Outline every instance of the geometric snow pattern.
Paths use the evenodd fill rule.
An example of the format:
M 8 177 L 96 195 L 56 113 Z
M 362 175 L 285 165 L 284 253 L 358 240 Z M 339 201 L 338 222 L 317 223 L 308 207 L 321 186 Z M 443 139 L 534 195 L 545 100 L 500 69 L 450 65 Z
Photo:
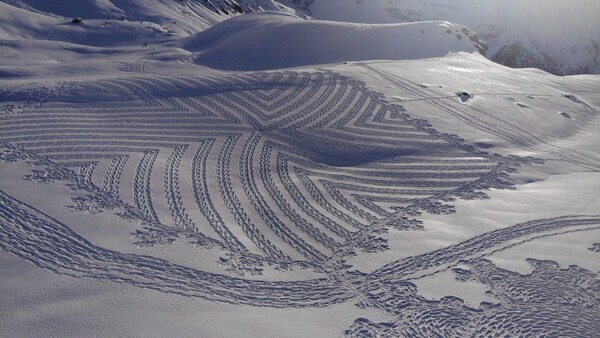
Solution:
M 429 257 L 410 257 L 368 275 L 349 271 L 345 260 L 357 251 L 376 252 L 387 249 L 385 240 L 378 236 L 388 228 L 409 230 L 421 227 L 415 216 L 421 213 L 450 213 L 453 208 L 445 203 L 456 198 L 485 198 L 484 189 L 511 187 L 502 178 L 528 159 L 488 154 L 465 145 L 459 137 L 435 131 L 427 121 L 412 118 L 401 106 L 387 103 L 380 94 L 368 90 L 362 83 L 331 72 L 296 72 L 288 71 L 195 77 L 134 77 L 83 82 L 71 85 L 69 90 L 38 106 L 4 117 L 0 130 L 4 161 L 26 160 L 38 167 L 24 178 L 37 181 L 66 180 L 70 187 L 87 193 L 73 200 L 72 211 L 99 212 L 109 209 L 125 218 L 139 220 L 142 226 L 134 235 L 140 245 L 167 244 L 182 236 L 198 245 L 223 248 L 229 255 L 221 259 L 236 273 L 259 274 L 264 263 L 283 270 L 297 267 L 310 268 L 327 276 L 321 279 L 283 282 L 249 280 L 199 271 L 156 258 L 122 254 L 96 247 L 44 212 L 2 192 L 0 248 L 58 273 L 109 279 L 164 291 L 227 302 L 266 306 L 325 306 L 363 296 L 359 306 L 384 308 L 404 323 L 433 320 L 439 329 L 447 324 L 447 335 L 481 334 L 466 328 L 482 316 L 496 316 L 497 307 L 473 310 L 458 301 L 428 302 L 419 298 L 406 280 L 422 272 L 455 266 L 461 260 L 471 262 L 476 269 L 492 269 L 481 256 L 523 236 L 598 223 L 598 217 L 576 217 L 543 221 L 524 233 L 517 228 L 489 239 L 489 243 L 472 242 Z M 346 333 L 350 335 L 377 334 L 429 336 L 429 331 L 406 331 L 396 323 L 372 323 L 360 318 Z M 597 289 L 591 288 L 581 306 L 596 305 L 593 315 L 597 318 Z M 459 322 L 446 322 L 448 308 L 460 310 Z M 401 297 L 413 297 L 411 311 L 402 312 Z M 508 335 L 529 334 L 507 330 Z M 467 278 L 484 278 L 476 274 Z

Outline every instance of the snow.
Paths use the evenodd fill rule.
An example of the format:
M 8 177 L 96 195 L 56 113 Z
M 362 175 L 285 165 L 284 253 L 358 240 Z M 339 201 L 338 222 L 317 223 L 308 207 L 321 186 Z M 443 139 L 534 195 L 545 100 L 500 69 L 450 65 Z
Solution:
M 342 0 L 315 0 L 310 7 L 311 14 L 317 19 L 369 23 L 390 23 L 429 20 L 446 20 L 465 25 L 472 29 L 489 48 L 487 56 L 496 61 L 506 64 L 524 67 L 540 65 L 547 70 L 558 74 L 600 73 L 598 60 L 600 41 L 598 37 L 600 33 L 600 4 L 596 1 L 579 0 L 569 1 L 510 0 L 505 1 L 489 0 L 466 0 L 456 1 L 422 0 L 391 1 L 385 0 L 346 1 Z M 506 50 L 512 46 L 512 51 Z
M 17 8 L 1 2 L 2 12 L 0 19 L 4 22 L 13 22 L 13 25 L 3 25 L 1 35 L 4 39 L 17 40 L 44 40 L 66 42 L 89 46 L 116 46 L 142 43 L 144 41 L 150 41 L 164 39 L 170 35 L 169 31 L 163 27 L 154 23 L 132 22 L 116 20 L 87 19 L 78 24 L 71 23 L 71 18 L 63 19 L 36 13 Z
M 557 77 L 534 69 L 512 69 L 492 63 L 480 55 L 460 53 L 441 59 L 426 60 L 416 63 L 379 62 L 369 65 L 380 72 L 365 71 L 361 76 L 371 76 L 373 82 L 377 84 L 374 89 L 387 95 L 392 101 L 401 104 L 409 111 L 419 111 L 422 117 L 433 123 L 434 127 L 458 134 L 472 144 L 483 143 L 489 152 L 536 154 L 535 148 L 541 147 L 550 152 L 563 151 L 571 157 L 583 152 L 582 158 L 596 163 L 591 166 L 596 167 L 600 162 L 594 142 L 589 139 L 600 123 L 597 109 L 592 105 L 600 98 L 595 90 L 600 87 L 598 76 Z M 405 91 L 387 87 L 383 83 L 392 85 L 394 81 L 407 83 L 416 88 L 423 88 L 417 83 L 422 82 L 436 84 L 427 88 L 427 94 L 422 90 Z M 437 97 L 442 106 L 419 99 L 422 94 Z M 466 92 L 474 97 L 464 102 L 454 94 Z M 559 112 L 573 112 L 573 119 L 564 119 Z M 475 127 L 465 130 L 465 123 Z M 461 107 L 456 103 L 465 103 Z M 343 73 L 345 68 L 338 68 Z M 484 126 L 492 126 L 491 130 Z M 568 97 L 578 98 L 573 100 Z
M 237 9 L 241 9 L 244 13 L 262 10 L 276 10 L 304 17 L 307 17 L 301 12 L 271 0 L 246 0 L 238 1 L 222 0 L 200 1 L 164 1 L 142 0 L 93 0 L 84 2 L 76 0 L 54 0 L 50 2 L 43 0 L 14 0 L 7 1 L 7 5 L 24 9 L 32 13 L 39 13 L 56 17 L 71 19 L 77 17 L 83 18 L 84 22 L 91 19 L 96 20 L 123 20 L 150 23 L 160 26 L 168 26 L 175 33 L 182 36 L 192 34 L 206 29 L 218 22 L 240 14 Z M 18 21 L 10 26 L 19 26 Z M 8 26 L 9 21 L 4 21 Z
M 343 62 L 347 61 L 420 59 L 443 56 L 451 52 L 473 52 L 477 49 L 468 38 L 458 38 L 452 32 L 461 30 L 462 26 L 440 21 L 385 25 L 366 25 L 319 21 L 306 21 L 291 15 L 264 12 L 246 15 L 228 20 L 185 40 L 180 47 L 186 50 L 199 54 L 196 58 L 197 63 L 220 69 L 251 70 L 272 69 L 274 64 L 279 68 Z M 453 34 L 446 33 L 449 29 Z
M 592 336 L 599 331 L 597 283 L 600 266 L 596 248 L 600 242 L 600 152 L 600 75 L 556 76 L 535 68 L 512 69 L 484 58 L 470 28 L 440 19 L 405 23 L 353 23 L 303 19 L 294 2 L 252 1 L 212 1 L 231 10 L 238 3 L 243 11 L 278 10 L 246 14 L 216 12 L 203 2 L 134 0 L 60 1 L 19 0 L 0 3 L 0 336 L 247 336 L 251 337 L 312 336 L 479 336 L 489 331 L 502 336 Z M 317 19 L 329 9 L 330 19 L 358 18 L 356 8 L 364 8 L 363 21 L 393 20 L 371 1 L 326 9 L 327 1 L 316 0 L 309 8 Z M 475 6 L 460 15 L 484 22 L 483 8 Z M 454 13 L 459 2 L 449 2 L 439 13 Z M 78 15 L 84 19 L 79 25 L 70 22 Z M 521 19 L 508 9 L 503 15 Z

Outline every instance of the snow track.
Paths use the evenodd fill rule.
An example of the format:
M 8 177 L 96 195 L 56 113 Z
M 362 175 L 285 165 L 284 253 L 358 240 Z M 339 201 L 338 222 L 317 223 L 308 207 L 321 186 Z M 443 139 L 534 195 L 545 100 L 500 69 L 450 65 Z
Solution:
M 439 109 L 478 129 L 499 137 L 519 147 L 529 150 L 542 150 L 553 157 L 582 167 L 587 169 L 596 171 L 600 170 L 600 159 L 591 157 L 576 150 L 552 144 L 534 135 L 523 128 L 509 121 L 500 119 L 497 114 L 493 114 L 472 106 L 465 108 L 457 109 L 455 101 L 447 97 L 441 98 L 431 97 L 419 88 L 419 86 L 400 76 L 382 70 L 362 62 L 361 66 L 380 75 L 383 78 L 409 93 Z M 469 114 L 469 109 L 475 112 Z
M 168 237 L 176 233 L 187 234 L 205 243 L 217 243 L 246 260 L 251 252 L 278 264 L 319 265 L 351 237 L 372 232 L 370 224 L 418 209 L 426 210 L 442 197 L 469 193 L 469 189 L 501 187 L 502 170 L 518 164 L 518 160 L 478 153 L 449 136 L 433 130 L 427 122 L 411 118 L 402 107 L 388 104 L 376 93 L 368 91 L 363 84 L 331 72 L 276 72 L 212 77 L 135 77 L 89 82 L 44 105 L 17 115 L 0 129 L 3 141 L 44 157 L 58 165 L 69 166 L 74 162 L 106 162 L 102 182 L 88 182 L 117 200 L 122 187 L 131 186 L 133 199 L 126 202 L 150 229 L 157 227 L 171 229 L 162 233 Z M 209 234 L 202 234 L 184 206 L 197 205 L 207 224 L 220 236 L 212 241 Z M 190 173 L 179 172 L 183 155 L 193 145 L 198 145 Z M 131 182 L 123 181 L 124 164 L 137 153 L 138 160 Z M 170 219 L 159 219 L 153 200 L 169 207 Z M 163 178 L 162 195 L 150 186 L 154 171 Z M 92 99 L 99 90 L 103 98 L 97 107 L 79 103 Z M 192 187 L 179 187 L 179 177 L 191 174 Z M 216 182 L 219 190 L 209 189 L 206 182 Z M 195 203 L 184 203 L 185 196 L 194 196 Z M 389 204 L 397 204 L 395 211 L 389 208 Z M 169 242 L 174 239 L 164 238 L 158 242 Z
M 427 336 L 439 329 L 449 335 L 475 334 L 473 323 L 488 318 L 508 335 L 518 332 L 501 316 L 513 314 L 505 307 L 470 308 L 455 300 L 428 301 L 418 297 L 410 281 L 468 264 L 480 269 L 491 269 L 483 257 L 539 237 L 600 228 L 600 216 L 568 216 L 527 222 L 480 235 L 460 243 L 390 263 L 370 274 L 349 270 L 346 261 L 358 252 L 376 253 L 387 249 L 387 241 L 379 236 L 389 228 L 406 231 L 422 228 L 415 216 L 424 213 L 453 213 L 453 207 L 445 203 L 457 198 L 474 199 L 485 197 L 483 189 L 512 187 L 504 178 L 519 166 L 536 160 L 484 153 L 465 144 L 458 136 L 438 132 L 426 121 L 413 118 L 402 106 L 386 103 L 381 94 L 367 90 L 364 84 L 329 71 L 315 72 L 282 71 L 215 76 L 138 76 L 85 82 L 33 108 L 3 117 L 0 135 L 3 162 L 27 161 L 35 167 L 24 179 L 43 182 L 62 181 L 86 196 L 74 198 L 73 211 L 97 212 L 111 210 L 126 219 L 139 220 L 140 228 L 133 234 L 139 245 L 169 244 L 181 237 L 206 248 L 218 247 L 227 253 L 221 260 L 234 274 L 260 274 L 265 264 L 280 270 L 310 268 L 323 278 L 283 281 L 240 278 L 202 271 L 155 257 L 120 253 L 96 246 L 44 211 L 11 196 L 9 192 L 0 192 L 0 248 L 46 269 L 71 276 L 104 279 L 165 292 L 230 303 L 277 307 L 323 307 L 353 300 L 361 306 L 380 309 L 398 318 L 397 322 L 376 324 L 359 318 L 346 333 L 361 336 L 366 329 L 378 334 Z M 530 148 L 531 135 L 514 135 L 473 118 L 464 117 L 467 122 Z M 596 313 L 589 305 L 598 305 L 590 286 L 572 310 L 584 309 L 583 321 Z M 582 166 L 595 166 L 593 162 L 555 147 L 551 154 Z M 405 89 L 422 96 L 412 84 L 365 65 Z M 423 322 L 418 332 L 393 331 L 410 322 Z M 450 324 L 440 307 L 463 315 Z M 592 332 L 598 325 L 585 321 L 577 332 Z M 407 315 L 401 311 L 407 298 L 411 300 Z M 521 313 L 528 314 L 535 308 L 532 304 Z M 484 279 L 484 274 L 468 277 Z
M 448 335 L 473 332 L 489 326 L 507 333 L 528 332 L 526 327 L 513 325 L 511 320 L 535 313 L 535 322 L 542 324 L 533 332 L 575 332 L 579 334 L 593 334 L 599 327 L 593 318 L 597 315 L 597 291 L 593 287 L 595 277 L 590 272 L 572 267 L 562 271 L 547 261 L 533 261 L 538 271 L 525 277 L 528 283 L 523 283 L 523 276 L 497 268 L 481 257 L 491 250 L 502 250 L 514 240 L 526 240 L 533 235 L 547 235 L 557 231 L 600 229 L 600 216 L 571 216 L 529 222 L 482 235 L 450 247 L 395 262 L 372 274 L 363 276 L 345 276 L 352 284 L 346 285 L 332 278 L 285 282 L 255 281 L 204 272 L 147 256 L 124 254 L 99 248 L 75 233 L 67 226 L 38 210 L 0 191 L 0 247 L 45 269 L 72 276 L 104 279 L 171 293 L 231 303 L 278 307 L 322 307 L 354 299 L 361 300 L 360 306 L 379 308 L 398 316 L 400 322 L 420 321 L 422 325 L 404 325 L 403 330 L 418 330 L 421 334 L 444 331 Z M 467 307 L 459 299 L 450 297 L 438 302 L 427 301 L 417 294 L 413 284 L 404 281 L 408 274 L 429 271 L 433 268 L 447 269 L 460 262 L 470 264 L 474 270 L 454 269 L 462 279 L 477 278 L 486 283 L 499 295 L 508 294 L 503 300 L 504 306 L 489 306 L 478 310 Z M 535 292 L 536 302 L 529 304 L 518 295 L 533 291 L 541 285 L 562 289 L 561 294 L 570 300 L 569 306 L 559 306 L 561 313 L 568 315 L 579 313 L 575 324 L 557 319 L 547 310 L 539 311 L 535 305 L 541 303 L 552 306 L 555 289 L 545 293 Z M 347 334 L 360 336 L 360 327 L 369 322 L 359 318 Z M 388 329 L 397 327 L 397 323 L 388 323 L 380 327 L 372 323 L 371 328 L 382 334 Z M 510 277 L 501 279 L 489 276 L 500 273 Z M 543 325 L 549 319 L 553 325 Z M 560 281 L 570 282 L 566 287 Z M 542 276 L 553 274 L 551 279 Z M 472 326 L 474 320 L 480 326 Z

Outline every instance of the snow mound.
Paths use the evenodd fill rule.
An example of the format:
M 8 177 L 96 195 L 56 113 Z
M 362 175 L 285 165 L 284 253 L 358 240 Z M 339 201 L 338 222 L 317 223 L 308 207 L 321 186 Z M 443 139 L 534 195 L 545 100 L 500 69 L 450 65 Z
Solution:
M 465 27 L 442 21 L 421 22 L 402 24 L 358 24 L 323 21 L 306 21 L 290 15 L 272 12 L 247 14 L 224 21 L 203 32 L 181 41 L 180 47 L 196 54 L 195 62 L 217 69 L 236 70 L 260 70 L 364 60 L 400 60 L 430 58 L 444 56 L 451 52 L 477 52 L 475 43 L 460 33 Z

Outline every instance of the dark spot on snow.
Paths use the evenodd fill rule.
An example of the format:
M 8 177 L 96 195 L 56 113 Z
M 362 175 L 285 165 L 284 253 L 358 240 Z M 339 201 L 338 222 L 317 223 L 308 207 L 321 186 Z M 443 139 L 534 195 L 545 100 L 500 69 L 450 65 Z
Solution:
M 516 105 L 522 108 L 528 108 L 530 107 L 526 104 L 521 102 L 515 102 Z
M 466 102 L 474 96 L 466 92 L 458 92 L 460 93 L 456 93 L 456 94 L 460 99 L 462 103 L 464 103 Z
M 314 155 L 312 159 L 314 161 L 335 167 L 348 167 L 364 165 L 375 162 L 381 161 L 386 159 L 404 156 L 417 156 L 422 155 L 423 151 L 412 149 L 377 150 L 374 149 L 367 151 L 352 149 L 340 149 L 338 148 L 333 151 L 330 149 L 317 149 L 316 147 L 311 149 Z
M 13 73 L 5 71 L 0 71 L 0 78 L 17 77 L 21 76 L 19 75 L 21 74 L 15 73 Z
M 571 115 L 565 112 L 560 112 L 560 115 L 568 119 L 572 119 L 572 117 L 570 116 Z
M 476 142 L 475 145 L 480 148 L 484 149 L 488 149 L 494 147 L 494 145 L 490 143 L 482 142 Z
M 573 95 L 568 94 L 563 96 L 566 98 L 567 98 L 572 101 L 578 103 L 584 103 L 580 100 L 574 95 Z

